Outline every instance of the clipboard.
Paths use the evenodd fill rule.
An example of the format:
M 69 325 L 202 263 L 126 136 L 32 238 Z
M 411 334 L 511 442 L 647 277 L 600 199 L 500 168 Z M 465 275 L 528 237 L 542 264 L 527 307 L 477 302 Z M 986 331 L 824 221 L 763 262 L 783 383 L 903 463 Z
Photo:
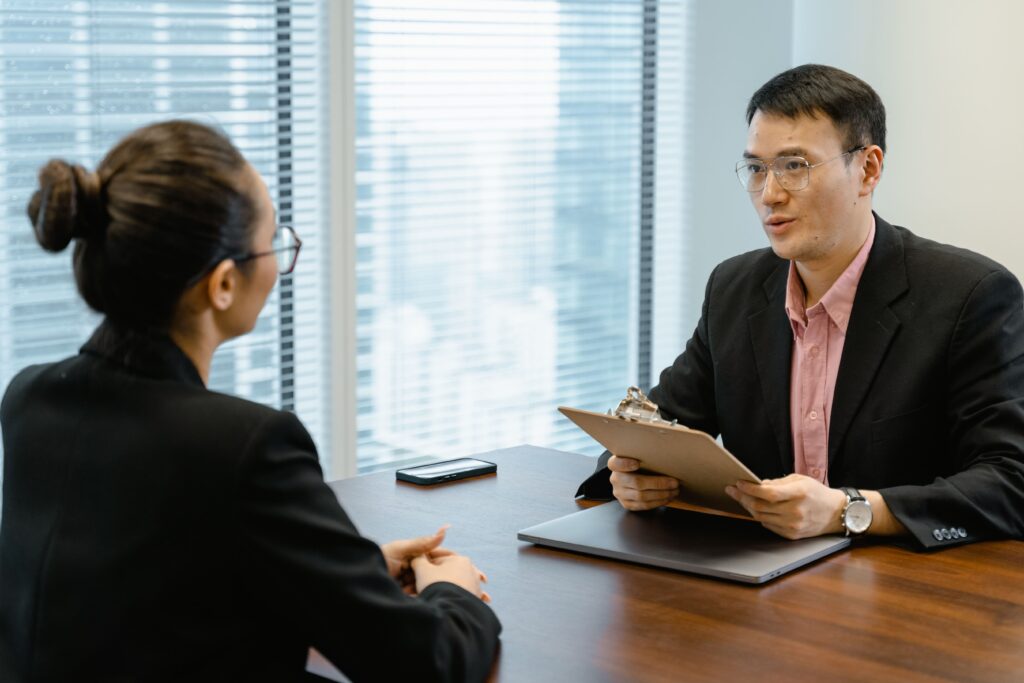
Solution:
M 749 513 L 723 490 L 740 479 L 760 484 L 761 479 L 706 433 L 661 419 L 656 407 L 636 387 L 630 387 L 627 397 L 615 412 L 606 414 L 560 406 L 559 411 L 615 455 L 640 460 L 642 469 L 674 477 L 680 481 L 679 500 L 685 504 L 678 507 L 691 507 L 751 519 Z M 636 400 L 644 400 L 645 406 L 638 408 Z

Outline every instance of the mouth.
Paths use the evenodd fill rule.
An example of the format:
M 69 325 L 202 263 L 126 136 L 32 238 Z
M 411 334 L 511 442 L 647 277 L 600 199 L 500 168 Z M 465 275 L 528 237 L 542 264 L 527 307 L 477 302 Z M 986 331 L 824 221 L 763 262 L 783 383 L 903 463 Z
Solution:
M 786 231 L 795 223 L 796 219 L 785 217 L 772 215 L 765 219 L 763 223 L 767 232 L 774 235 L 782 234 Z

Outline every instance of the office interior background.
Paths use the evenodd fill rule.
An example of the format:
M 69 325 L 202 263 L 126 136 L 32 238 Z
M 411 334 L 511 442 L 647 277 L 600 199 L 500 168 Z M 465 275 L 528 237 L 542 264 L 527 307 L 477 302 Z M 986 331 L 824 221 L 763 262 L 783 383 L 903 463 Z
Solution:
M 52 361 L 74 353 L 99 321 L 76 296 L 68 253 L 47 255 L 36 244 L 24 212 L 39 166 L 54 155 L 93 167 L 121 135 L 148 122 L 176 117 L 194 118 L 224 129 L 267 180 L 283 223 L 294 225 L 304 242 L 297 270 L 278 285 L 253 333 L 219 350 L 210 387 L 297 412 L 314 437 L 329 478 L 524 443 L 594 454 L 600 449 L 555 411 L 559 404 L 603 411 L 615 405 L 629 384 L 651 385 L 682 348 L 697 320 L 706 277 L 722 258 L 767 245 L 757 219 L 731 169 L 745 147 L 745 102 L 760 83 L 792 65 L 818 61 L 849 70 L 875 86 L 889 110 L 889 152 L 875 206 L 881 215 L 922 235 L 984 252 L 1024 277 L 1024 253 L 1017 220 L 1024 56 L 1014 45 L 1024 22 L 1024 5 L 1013 0 L 835 0 L 285 0 L 131 2 L 124 0 L 0 0 L 0 385 L 28 364 Z

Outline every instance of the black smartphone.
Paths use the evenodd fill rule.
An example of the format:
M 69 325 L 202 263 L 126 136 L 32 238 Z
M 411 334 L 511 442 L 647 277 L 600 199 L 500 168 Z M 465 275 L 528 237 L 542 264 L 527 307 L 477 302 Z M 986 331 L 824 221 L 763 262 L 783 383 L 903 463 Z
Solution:
M 493 463 L 472 458 L 461 458 L 452 460 L 444 461 L 396 470 L 396 479 L 423 485 L 428 485 L 496 472 L 497 466 Z

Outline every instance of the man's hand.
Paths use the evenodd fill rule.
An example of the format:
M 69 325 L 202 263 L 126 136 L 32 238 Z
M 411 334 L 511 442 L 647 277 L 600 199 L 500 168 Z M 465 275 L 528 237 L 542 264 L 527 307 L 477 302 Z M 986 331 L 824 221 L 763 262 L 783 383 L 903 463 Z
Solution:
M 788 539 L 796 539 L 843 532 L 840 516 L 846 502 L 846 496 L 840 489 L 832 489 L 805 475 L 791 474 L 780 479 L 764 480 L 761 484 L 739 481 L 733 486 L 726 487 L 726 493 L 736 500 L 759 522 L 766 528 Z
M 612 455 L 608 462 L 608 467 L 612 472 L 610 479 L 615 497 L 627 510 L 638 511 L 653 509 L 668 503 L 678 495 L 679 481 L 671 477 L 658 475 L 642 475 L 633 473 L 640 467 L 637 460 Z

